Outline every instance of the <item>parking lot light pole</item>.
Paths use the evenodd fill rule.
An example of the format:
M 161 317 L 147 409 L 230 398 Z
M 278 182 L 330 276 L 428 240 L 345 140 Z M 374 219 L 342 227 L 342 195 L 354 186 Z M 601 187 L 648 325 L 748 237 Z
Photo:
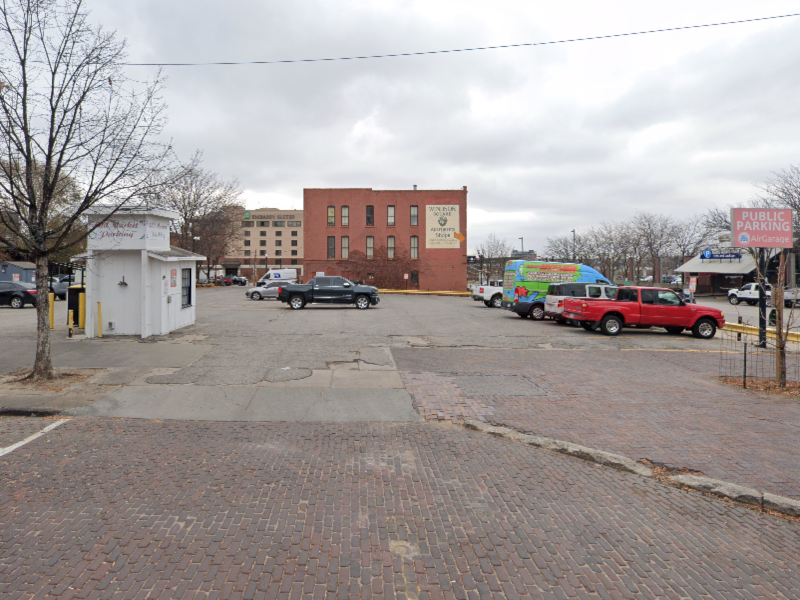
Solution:
M 759 314 L 758 318 L 759 334 L 758 346 L 761 348 L 766 348 L 766 270 L 767 264 L 766 257 L 767 251 L 764 247 L 759 250 L 758 289 L 758 300 Z

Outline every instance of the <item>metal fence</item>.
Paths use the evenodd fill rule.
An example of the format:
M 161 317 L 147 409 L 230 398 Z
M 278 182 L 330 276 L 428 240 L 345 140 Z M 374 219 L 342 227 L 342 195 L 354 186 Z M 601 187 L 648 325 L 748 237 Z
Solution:
M 765 343 L 759 344 L 758 333 L 748 332 L 740 332 L 721 330 L 720 335 L 720 355 L 719 376 L 728 383 L 740 385 L 745 388 L 768 391 L 778 388 L 778 378 L 776 373 L 775 338 L 768 336 Z M 800 342 L 792 340 L 785 340 L 786 356 L 785 360 L 787 388 L 791 390 L 800 390 Z

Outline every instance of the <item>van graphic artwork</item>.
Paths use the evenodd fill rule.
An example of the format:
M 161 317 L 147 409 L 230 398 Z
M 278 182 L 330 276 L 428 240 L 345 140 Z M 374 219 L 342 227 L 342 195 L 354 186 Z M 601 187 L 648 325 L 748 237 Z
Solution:
M 554 283 L 577 283 L 581 282 L 610 284 L 606 278 L 599 272 L 591 267 L 582 264 L 515 260 L 506 262 L 503 285 L 503 301 L 509 303 L 521 303 L 544 302 L 550 285 Z

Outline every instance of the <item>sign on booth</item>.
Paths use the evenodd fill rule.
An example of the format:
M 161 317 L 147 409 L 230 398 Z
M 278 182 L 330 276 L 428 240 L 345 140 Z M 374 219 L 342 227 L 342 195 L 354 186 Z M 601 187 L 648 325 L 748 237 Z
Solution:
M 732 243 L 734 247 L 781 248 L 789 248 L 793 246 L 793 211 L 789 209 L 766 209 L 732 208 L 731 213 Z

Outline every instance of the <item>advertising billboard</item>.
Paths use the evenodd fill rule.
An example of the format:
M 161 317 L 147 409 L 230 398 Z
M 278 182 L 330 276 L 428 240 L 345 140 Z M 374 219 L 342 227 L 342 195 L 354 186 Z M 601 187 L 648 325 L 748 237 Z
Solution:
M 459 205 L 428 205 L 426 208 L 426 249 L 460 248 L 460 238 L 458 234 L 460 229 L 459 216 Z
M 734 247 L 777 248 L 789 248 L 793 246 L 793 213 L 792 209 L 732 208 L 731 213 L 732 242 Z

